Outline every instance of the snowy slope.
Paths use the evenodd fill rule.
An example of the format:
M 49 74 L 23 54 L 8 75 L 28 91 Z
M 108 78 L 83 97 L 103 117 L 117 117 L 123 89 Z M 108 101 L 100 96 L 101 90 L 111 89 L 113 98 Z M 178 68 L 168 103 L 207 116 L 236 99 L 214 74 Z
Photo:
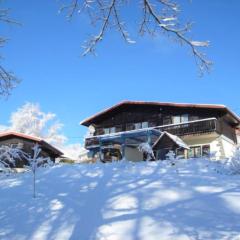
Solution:
M 83 240 L 87 239 L 118 240 L 152 239 L 162 240 L 169 239 L 173 240 L 186 239 L 236 240 L 240 238 L 240 176 L 232 176 L 217 173 L 214 169 L 218 164 L 203 161 L 194 160 L 190 161 L 181 160 L 176 166 L 171 166 L 166 162 L 139 163 L 135 164 L 131 163 L 98 164 L 94 165 L 70 165 L 56 166 L 50 169 L 42 169 L 38 174 L 38 181 L 37 186 L 38 198 L 33 200 L 31 189 L 32 177 L 30 173 L 21 174 L 7 177 L 0 177 L 0 239 L 12 240 L 37 239 L 45 240 L 58 239 L 78 239 Z

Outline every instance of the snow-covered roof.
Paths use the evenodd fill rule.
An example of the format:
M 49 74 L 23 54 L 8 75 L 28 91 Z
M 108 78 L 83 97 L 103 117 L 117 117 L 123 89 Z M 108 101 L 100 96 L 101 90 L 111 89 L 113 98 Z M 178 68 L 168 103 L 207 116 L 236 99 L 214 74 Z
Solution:
M 59 150 L 50 144 L 48 143 L 44 140 L 38 137 L 33 136 L 17 132 L 11 131 L 6 131 L 8 132 L 4 132 L 0 133 L 0 140 L 1 138 L 10 137 L 16 137 L 29 140 L 41 144 L 39 145 L 43 145 L 45 148 L 49 149 L 58 155 L 63 155 L 63 153 Z
M 182 148 L 189 149 L 188 145 L 180 138 L 177 136 L 169 133 L 165 131 L 163 132 L 162 132 L 161 136 L 157 139 L 153 146 L 153 147 L 160 141 L 162 137 L 166 135 L 172 140 L 180 147 Z
M 132 105 L 138 105 L 161 106 L 178 107 L 181 108 L 189 108 L 216 109 L 223 110 L 229 113 L 236 121 L 240 123 L 240 118 L 233 112 L 227 107 L 225 105 L 217 104 L 201 104 L 185 103 L 181 103 L 163 102 L 143 101 L 123 101 L 119 103 L 96 114 L 88 118 L 87 118 L 80 122 L 81 125 L 89 126 L 92 122 L 94 120 L 99 117 L 112 111 L 123 106 Z
M 11 131 L 6 131 L 8 132 L 4 132 L 0 133 L 0 138 L 8 136 L 13 135 L 17 137 L 23 138 L 38 142 L 41 141 L 42 141 L 42 139 L 34 136 L 32 136 L 25 134 L 17 132 Z

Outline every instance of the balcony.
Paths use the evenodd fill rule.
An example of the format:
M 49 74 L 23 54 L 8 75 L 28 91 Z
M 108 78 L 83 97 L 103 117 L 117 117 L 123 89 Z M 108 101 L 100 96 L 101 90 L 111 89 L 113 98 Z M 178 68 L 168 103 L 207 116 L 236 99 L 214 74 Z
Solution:
M 145 141 L 145 139 L 141 138 L 140 139 L 141 134 L 144 134 L 146 139 L 146 134 L 150 131 L 154 135 L 158 135 L 157 133 L 161 134 L 161 132 L 166 131 L 174 135 L 180 136 L 196 134 L 201 134 L 214 132 L 218 130 L 219 128 L 218 122 L 216 118 L 209 118 L 207 119 L 198 120 L 194 121 L 191 121 L 184 123 L 166 125 L 149 128 L 146 128 L 138 130 L 134 130 L 122 132 L 120 132 L 112 134 L 100 135 L 86 138 L 85 141 L 85 147 L 88 148 L 93 148 L 99 146 L 101 140 L 103 140 L 109 142 L 115 142 L 115 140 L 124 135 L 126 139 L 127 138 L 136 139 L 141 140 L 138 142 Z M 136 138 L 136 134 L 138 135 Z
M 200 134 L 212 132 L 217 131 L 217 127 L 218 127 L 216 118 L 208 118 L 210 119 L 205 119 L 187 122 L 185 123 L 173 124 L 162 126 L 157 127 L 155 128 L 161 131 L 166 131 L 174 135 L 180 136 L 196 134 Z

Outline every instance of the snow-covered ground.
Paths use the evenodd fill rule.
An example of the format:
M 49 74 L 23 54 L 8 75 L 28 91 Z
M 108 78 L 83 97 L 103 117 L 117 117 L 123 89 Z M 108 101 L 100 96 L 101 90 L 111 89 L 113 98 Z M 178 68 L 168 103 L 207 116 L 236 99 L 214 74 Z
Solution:
M 35 239 L 64 239 L 86 240 L 90 239 L 113 240 L 133 240 L 137 239 L 156 240 L 172 239 L 170 240 L 187 239 L 235 240 L 240 239 L 240 176 L 217 173 L 216 169 L 218 164 L 214 163 L 210 164 L 204 160 L 180 160 L 176 166 L 170 166 L 169 162 L 135 163 L 125 163 L 82 165 L 60 165 L 47 169 L 41 169 L 38 173 L 37 189 L 38 195 L 37 199 L 32 199 L 32 178 L 31 173 L 18 174 L 13 176 L 0 177 L 0 239 L 12 240 Z

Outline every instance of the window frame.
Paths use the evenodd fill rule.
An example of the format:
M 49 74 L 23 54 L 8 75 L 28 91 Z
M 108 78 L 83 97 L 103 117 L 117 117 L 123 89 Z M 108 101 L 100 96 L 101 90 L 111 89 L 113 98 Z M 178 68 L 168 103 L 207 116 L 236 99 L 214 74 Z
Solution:
M 185 123 L 189 121 L 189 114 L 186 113 L 186 114 L 173 115 L 172 118 L 172 124 L 176 124 Z M 177 117 L 179 121 L 177 122 L 175 122 L 175 120 Z
M 195 158 L 206 157 L 210 157 L 211 152 L 211 148 L 210 144 L 203 144 L 199 145 L 196 145 L 190 146 L 190 150 L 187 151 L 187 156 L 188 160 L 190 158 Z M 207 155 L 204 155 L 203 153 L 203 149 L 204 147 L 208 147 L 208 151 L 209 151 Z M 200 156 L 197 156 L 195 148 L 196 149 L 199 148 L 200 150 Z M 188 152 L 192 149 L 195 149 L 193 150 L 193 154 L 194 155 L 190 156 L 190 152 Z

